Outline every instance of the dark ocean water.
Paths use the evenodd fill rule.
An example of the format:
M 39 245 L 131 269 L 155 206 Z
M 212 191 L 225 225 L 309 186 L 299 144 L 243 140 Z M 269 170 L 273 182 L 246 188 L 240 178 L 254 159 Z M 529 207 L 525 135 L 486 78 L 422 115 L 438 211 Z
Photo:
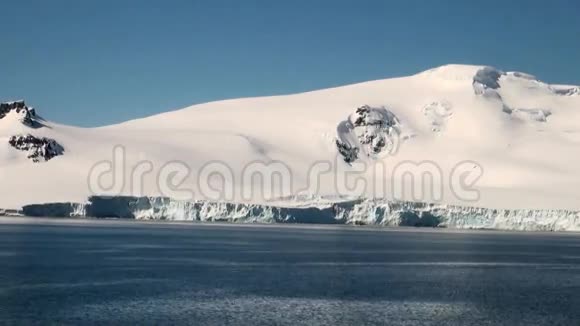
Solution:
M 2 218 L 0 224 L 0 324 L 131 324 L 136 325 L 173 324 L 214 325 L 580 325 L 580 235 L 555 233 L 461 232 L 427 229 L 382 229 L 345 227 L 214 225 L 128 222 L 124 221 L 85 221 Z

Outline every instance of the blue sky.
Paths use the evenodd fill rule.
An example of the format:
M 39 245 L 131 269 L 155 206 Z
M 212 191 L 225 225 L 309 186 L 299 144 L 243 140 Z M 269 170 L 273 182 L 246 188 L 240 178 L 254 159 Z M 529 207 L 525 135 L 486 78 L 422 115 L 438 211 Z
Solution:
M 375 1 L 309 0 L 260 0 L 155 1 L 101 0 L 97 1 L 59 0 L 48 1 L 4 0 L 0 2 L 2 21 L 0 32 L 0 100 L 25 99 L 47 118 L 54 121 L 82 126 L 100 126 L 218 99 L 291 93 L 370 80 L 410 74 L 447 63 L 488 64 L 503 69 L 529 72 L 548 82 L 580 84 L 580 0 L 539 1 L 535 0 L 494 1 L 438 0 Z

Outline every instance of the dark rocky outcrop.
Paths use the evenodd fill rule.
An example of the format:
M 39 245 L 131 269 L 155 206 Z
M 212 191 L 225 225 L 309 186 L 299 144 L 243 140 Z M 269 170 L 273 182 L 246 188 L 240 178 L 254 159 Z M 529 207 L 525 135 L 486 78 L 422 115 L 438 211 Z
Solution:
M 0 119 L 3 119 L 9 112 L 14 111 L 21 116 L 21 122 L 29 126 L 34 127 L 35 123 L 36 113 L 34 109 L 27 106 L 24 101 L 16 101 L 10 102 L 0 103 Z
M 399 143 L 400 129 L 400 123 L 396 116 L 390 111 L 382 107 L 375 108 L 365 105 L 356 109 L 354 113 L 349 116 L 347 120 L 341 122 L 337 128 L 337 138 L 335 142 L 339 153 L 341 154 L 345 162 L 350 164 L 360 158 L 362 153 L 370 157 L 375 157 L 382 154 L 392 154 L 397 148 Z
M 336 139 L 336 144 L 338 151 L 342 156 L 345 162 L 350 164 L 358 159 L 359 150 L 360 149 L 356 147 L 352 147 L 338 139 Z
M 553 89 L 552 90 L 555 94 L 565 96 L 576 96 L 580 95 L 580 87 L 570 87 L 572 88 Z
M 492 67 L 483 67 L 482 69 L 478 70 L 473 79 L 473 85 L 476 95 L 484 95 L 486 92 L 486 90 L 498 90 L 501 86 L 499 82 L 500 78 L 505 75 L 505 73 Z
M 41 162 L 49 160 L 64 153 L 64 148 L 58 143 L 52 139 L 42 137 L 40 138 L 30 135 L 16 135 L 9 138 L 9 144 L 16 149 L 22 151 L 26 151 L 28 154 L 28 158 L 35 162 Z

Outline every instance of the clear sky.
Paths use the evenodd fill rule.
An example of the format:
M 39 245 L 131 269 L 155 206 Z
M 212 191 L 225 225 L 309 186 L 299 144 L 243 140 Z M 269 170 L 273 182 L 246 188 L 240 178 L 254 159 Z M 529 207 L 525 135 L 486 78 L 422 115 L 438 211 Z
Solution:
M 218 99 L 291 93 L 371 80 L 411 74 L 447 63 L 486 64 L 506 70 L 526 71 L 552 83 L 580 84 L 580 0 L 486 0 L 482 1 L 460 0 L 284 0 L 187 0 L 183 1 L 109 0 L 84 1 L 76 0 L 1 0 L 0 5 L 0 101 L 24 98 L 44 116 L 52 121 L 83 126 L 100 126 Z

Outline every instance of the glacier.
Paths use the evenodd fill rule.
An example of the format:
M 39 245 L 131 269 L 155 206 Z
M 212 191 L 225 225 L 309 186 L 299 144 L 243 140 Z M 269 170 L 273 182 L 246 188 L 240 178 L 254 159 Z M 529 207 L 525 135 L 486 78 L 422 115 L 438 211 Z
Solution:
M 580 231 L 580 211 L 570 210 L 526 209 L 496 209 L 429 203 L 394 201 L 379 199 L 360 199 L 315 205 L 289 206 L 285 207 L 261 204 L 201 201 L 182 201 L 164 197 L 100 196 L 91 196 L 86 203 L 51 203 L 26 205 L 18 212 L 24 216 L 39 217 L 117 218 L 144 220 L 195 221 L 204 222 L 333 224 L 362 225 L 373 225 L 389 227 L 402 226 L 429 227 L 441 227 L 457 229 L 492 229 L 530 231 Z
M 233 99 L 199 104 L 114 125 L 84 128 L 60 124 L 46 119 L 23 101 L 0 103 L 0 199 L 1 215 L 151 219 L 277 223 L 314 223 L 422 226 L 532 230 L 578 230 L 577 214 L 580 210 L 580 154 L 580 85 L 549 84 L 527 73 L 502 70 L 487 66 L 451 64 L 410 75 L 287 95 Z M 454 178 L 458 172 L 479 171 L 478 179 L 464 186 Z M 432 186 L 418 182 L 428 174 L 433 177 Z M 181 181 L 173 180 L 175 167 L 179 167 Z M 351 188 L 348 184 L 365 186 Z

